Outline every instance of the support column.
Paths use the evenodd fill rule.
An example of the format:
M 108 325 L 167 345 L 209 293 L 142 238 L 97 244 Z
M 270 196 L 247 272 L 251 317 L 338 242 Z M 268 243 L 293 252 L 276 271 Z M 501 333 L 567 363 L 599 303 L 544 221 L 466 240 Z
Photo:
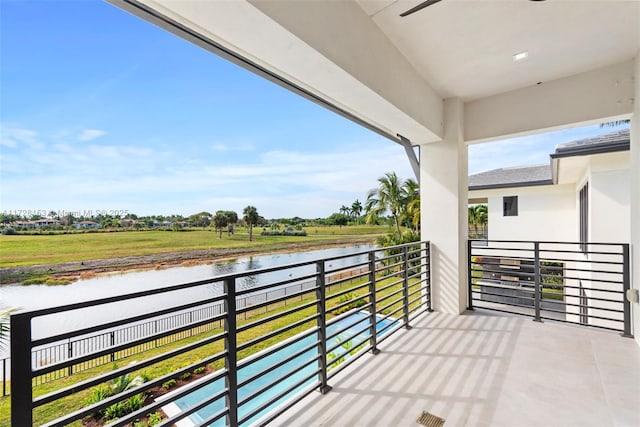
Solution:
M 631 255 L 631 288 L 640 290 L 640 181 L 640 49 L 636 54 L 634 72 L 634 108 L 631 122 L 630 151 L 630 163 L 631 189 L 630 199 Z M 636 341 L 640 344 L 640 304 L 636 303 L 631 303 L 632 319 L 632 332 L 635 336 Z
M 422 239 L 431 241 L 432 279 L 433 310 L 454 314 L 460 314 L 465 310 L 467 298 L 467 255 L 466 246 L 467 242 L 468 152 L 463 133 L 464 104 L 459 98 L 444 100 L 444 139 L 439 142 L 422 145 L 420 151 L 420 169 L 421 219 Z

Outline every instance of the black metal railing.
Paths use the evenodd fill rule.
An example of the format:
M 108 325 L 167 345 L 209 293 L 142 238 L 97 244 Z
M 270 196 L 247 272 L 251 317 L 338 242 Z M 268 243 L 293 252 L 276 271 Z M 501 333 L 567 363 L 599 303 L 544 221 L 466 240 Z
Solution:
M 553 242 L 486 240 L 479 241 L 471 239 L 468 245 L 468 255 L 469 309 L 476 307 L 531 316 L 538 321 L 553 320 L 618 331 L 624 336 L 631 337 L 631 306 L 624 296 L 630 285 L 629 244 L 605 243 Z
M 224 303 L 220 303 L 177 314 L 167 316 L 101 333 L 36 348 L 32 350 L 32 357 L 34 366 L 42 366 L 97 351 L 105 348 L 182 326 L 189 325 L 203 319 L 222 314 Z M 222 319 L 216 323 L 210 323 L 197 327 L 134 347 L 129 348 L 125 351 L 113 352 L 101 358 L 93 359 L 66 369 L 53 372 L 41 376 L 34 380 L 34 385 L 43 384 L 103 365 L 112 364 L 118 360 L 192 336 L 222 326 Z M 250 306 L 307 289 L 315 288 L 315 283 L 311 281 L 293 285 L 281 287 L 263 292 L 257 292 L 237 299 L 237 306 L 241 308 Z M 2 396 L 7 396 L 9 392 L 10 357 L 0 358 L 0 375 L 2 383 Z M 341 273 L 340 277 L 355 275 L 362 272 L 356 269 Z M 329 282 L 336 280 L 336 277 L 330 277 Z M 244 312 L 244 319 L 251 313 Z M 265 312 L 268 307 L 263 307 Z
M 65 425 L 97 414 L 105 420 L 104 414 L 137 398 L 138 404 L 128 413 L 118 415 L 110 425 L 123 426 L 170 405 L 181 408 L 160 425 L 171 425 L 187 416 L 196 419 L 195 424 L 245 425 L 255 422 L 266 423 L 316 389 L 324 393 L 330 390 L 329 379 L 371 350 L 375 354 L 380 343 L 398 329 L 407 328 L 414 317 L 431 310 L 430 253 L 428 241 L 411 244 L 284 266 L 222 276 L 208 280 L 52 308 L 17 313 L 11 316 L 11 385 L 12 425 Z M 36 364 L 30 354 L 36 348 L 93 334 L 98 334 L 156 319 L 217 304 L 223 304 L 222 313 L 212 313 L 194 321 L 141 335 L 46 364 Z M 68 377 L 60 387 L 38 386 L 38 378 L 59 371 L 73 370 L 76 366 L 175 336 L 195 328 L 204 328 L 202 332 L 162 348 L 138 353 L 135 362 L 111 369 L 96 367 L 77 376 Z M 248 306 L 237 303 L 249 294 L 309 282 L 314 286 Z M 96 399 L 97 390 L 127 376 L 146 376 L 145 382 L 116 393 L 105 393 Z M 249 289 L 237 289 L 238 279 L 273 272 L 288 273 L 281 279 Z M 207 373 L 196 381 L 177 387 L 161 400 L 151 400 L 154 390 L 203 370 Z M 85 319 L 71 328 L 45 334 L 39 331 L 39 324 L 57 322 L 64 326 L 68 317 Z M 221 294 L 211 294 L 212 284 L 221 285 Z M 343 260 L 340 268 L 332 267 L 334 260 Z

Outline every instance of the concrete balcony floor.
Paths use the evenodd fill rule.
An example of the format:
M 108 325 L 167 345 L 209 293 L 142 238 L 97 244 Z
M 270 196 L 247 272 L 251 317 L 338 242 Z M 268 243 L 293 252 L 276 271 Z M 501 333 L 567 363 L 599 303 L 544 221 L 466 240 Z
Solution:
M 483 311 L 477 311 L 460 316 L 432 313 L 415 320 L 412 330 L 399 332 L 380 345 L 381 353 L 376 356 L 368 354 L 330 381 L 333 390 L 325 395 L 313 393 L 274 421 L 273 425 L 304 426 L 421 426 L 415 421 L 425 410 L 446 420 L 445 426 L 640 426 L 640 347 L 633 339 L 623 338 L 616 333 L 550 322 L 537 323 L 526 317 L 515 317 Z

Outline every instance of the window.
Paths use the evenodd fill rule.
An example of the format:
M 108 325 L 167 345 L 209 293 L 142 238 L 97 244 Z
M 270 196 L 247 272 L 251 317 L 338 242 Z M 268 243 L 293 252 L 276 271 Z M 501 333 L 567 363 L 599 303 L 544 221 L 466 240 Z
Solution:
M 588 183 L 586 183 L 580 191 L 579 196 L 579 221 L 580 245 L 582 252 L 586 253 L 588 250 L 588 219 L 589 215 L 588 208 L 589 210 L 588 195 Z
M 518 196 L 504 196 L 503 199 L 503 216 L 518 216 Z

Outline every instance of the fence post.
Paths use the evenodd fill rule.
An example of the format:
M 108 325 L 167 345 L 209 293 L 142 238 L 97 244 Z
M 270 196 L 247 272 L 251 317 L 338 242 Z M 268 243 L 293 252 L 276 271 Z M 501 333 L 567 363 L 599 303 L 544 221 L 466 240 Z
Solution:
M 472 240 L 467 238 L 467 249 L 468 271 L 468 304 L 467 309 L 471 311 L 475 310 L 474 309 L 473 304 L 473 267 L 474 263 L 472 261 Z
M 412 329 L 409 323 L 409 308 L 408 295 L 409 291 L 408 286 L 408 246 L 404 246 L 403 249 L 403 312 L 403 318 L 405 329 Z
M 631 331 L 631 305 L 626 295 L 628 290 L 630 289 L 630 248 L 629 244 L 622 244 L 623 254 L 623 313 L 624 327 L 622 336 L 632 338 L 634 337 Z
M 535 241 L 534 244 L 534 300 L 535 316 L 534 321 L 538 322 L 542 322 L 540 315 L 541 295 L 541 284 L 540 253 L 540 242 Z
M 73 345 L 71 341 L 71 339 L 69 339 L 68 343 L 68 347 L 67 354 L 68 358 L 73 358 Z M 71 376 L 73 373 L 73 367 L 74 366 L 70 365 L 68 367 L 68 376 Z
M 32 398 L 32 370 L 31 366 L 32 362 L 31 349 L 31 319 L 28 315 L 22 314 L 14 314 L 10 316 L 10 330 L 11 380 L 11 425 L 16 426 L 29 426 L 33 425 L 32 414 L 33 403 Z
M 370 342 L 372 354 L 376 355 L 380 353 L 380 351 L 377 347 L 377 324 L 376 291 L 375 252 L 371 250 L 368 255 L 369 267 L 369 284 L 370 306 Z
M 225 307 L 226 305 L 225 330 L 226 335 L 225 340 L 226 354 L 225 361 L 227 374 L 225 378 L 228 392 L 226 396 L 226 401 L 229 412 L 228 413 L 227 426 L 238 426 L 238 397 L 237 362 L 237 329 L 236 306 L 236 291 L 235 289 L 236 279 L 233 275 L 232 277 L 224 279 Z
M 318 323 L 317 327 L 318 331 L 318 340 L 319 366 L 320 370 L 319 375 L 320 384 L 319 391 L 323 394 L 327 393 L 333 388 L 328 385 L 327 368 L 327 341 L 326 318 L 326 282 L 324 261 L 318 261 L 316 264 L 317 278 L 316 297 L 317 303 Z
M 110 334 L 110 345 L 112 348 L 115 344 L 115 331 L 111 331 Z M 110 357 L 111 362 L 115 361 L 115 352 L 111 352 Z

